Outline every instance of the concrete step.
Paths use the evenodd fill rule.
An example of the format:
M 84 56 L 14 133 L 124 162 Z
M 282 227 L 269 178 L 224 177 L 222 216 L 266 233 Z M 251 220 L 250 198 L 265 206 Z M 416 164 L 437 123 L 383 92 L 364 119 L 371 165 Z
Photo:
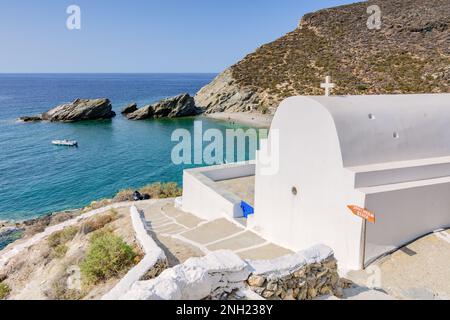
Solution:
M 201 223 L 205 221 L 201 219 L 192 214 L 185 212 L 182 211 L 174 207 L 173 204 L 168 204 L 162 208 L 162 211 L 169 217 L 176 220 L 177 223 L 182 225 L 188 229 L 191 229 L 196 227 Z

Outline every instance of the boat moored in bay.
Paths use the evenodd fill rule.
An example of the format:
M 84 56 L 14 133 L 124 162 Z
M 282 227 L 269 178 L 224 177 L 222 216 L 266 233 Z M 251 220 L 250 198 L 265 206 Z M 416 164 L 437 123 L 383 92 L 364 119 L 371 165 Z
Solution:
M 52 144 L 58 146 L 63 146 L 78 147 L 78 142 L 74 140 L 54 140 L 53 139 Z

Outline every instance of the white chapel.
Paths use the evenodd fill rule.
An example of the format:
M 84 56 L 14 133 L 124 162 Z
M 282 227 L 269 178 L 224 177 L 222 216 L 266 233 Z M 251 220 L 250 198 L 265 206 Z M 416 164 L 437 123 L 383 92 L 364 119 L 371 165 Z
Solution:
M 215 181 L 251 175 L 255 175 L 254 196 L 254 214 L 247 218 L 247 227 L 273 242 L 295 251 L 299 251 L 318 244 L 331 246 L 342 269 L 361 269 L 380 257 L 438 229 L 450 227 L 450 94 L 424 94 L 419 95 L 335 96 L 301 96 L 289 98 L 282 102 L 275 114 L 267 141 L 262 144 L 255 163 L 244 163 L 203 169 L 204 175 L 200 175 L 200 171 L 185 171 L 184 180 L 183 209 L 202 216 L 225 216 L 232 220 L 242 217 L 238 197 L 213 186 Z M 264 170 L 267 164 L 262 158 L 268 153 L 276 164 L 275 170 Z

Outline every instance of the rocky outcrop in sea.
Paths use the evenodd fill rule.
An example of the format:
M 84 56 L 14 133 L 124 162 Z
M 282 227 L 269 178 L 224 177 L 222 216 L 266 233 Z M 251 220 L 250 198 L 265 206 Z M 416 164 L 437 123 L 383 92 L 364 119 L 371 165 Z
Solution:
M 198 108 L 195 103 L 194 98 L 189 95 L 190 94 L 185 93 L 174 97 L 168 98 L 154 104 L 145 106 L 131 113 L 125 115 L 129 120 L 140 120 L 160 118 L 172 118 L 194 116 L 202 113 L 202 109 Z
M 77 99 L 70 103 L 60 105 L 40 115 L 32 116 L 27 116 L 19 118 L 19 120 L 26 122 L 45 120 L 45 121 L 58 122 L 73 122 L 85 120 L 100 120 L 111 119 L 116 115 L 114 111 L 112 111 L 112 106 L 110 100 L 105 98 L 99 99 Z
M 125 115 L 128 114 L 132 113 L 138 110 L 137 104 L 136 103 L 132 103 L 126 106 L 122 109 L 121 113 Z

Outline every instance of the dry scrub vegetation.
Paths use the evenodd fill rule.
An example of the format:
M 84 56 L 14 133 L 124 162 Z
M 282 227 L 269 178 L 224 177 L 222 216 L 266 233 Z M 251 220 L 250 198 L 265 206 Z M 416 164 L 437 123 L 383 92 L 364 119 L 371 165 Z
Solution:
M 110 290 L 128 270 L 142 259 L 143 255 L 135 239 L 127 207 L 103 213 L 82 221 L 76 225 L 54 233 L 37 244 L 28 249 L 27 254 L 14 257 L 0 272 L 0 299 L 41 299 L 64 300 L 97 299 Z M 83 213 L 119 202 L 133 201 L 133 190 L 129 189 L 120 191 L 113 199 L 105 199 L 93 202 L 82 210 L 67 211 L 23 222 L 15 225 L 23 230 L 24 237 L 18 241 L 24 241 L 37 233 L 42 232 L 48 227 L 71 219 Z M 141 194 L 147 195 L 152 199 L 163 199 L 181 196 L 183 190 L 175 183 L 155 183 L 143 187 L 138 190 Z M 4 250 L 11 250 L 12 244 Z
M 8 285 L 2 282 L 0 282 L 0 300 L 3 300 L 7 298 L 10 292 L 10 289 Z
M 280 102 L 285 98 L 298 95 L 324 95 L 320 85 L 328 74 L 336 85 L 333 95 L 439 93 L 449 93 L 450 73 L 450 0 L 378 0 L 372 4 L 380 6 L 382 13 L 382 24 L 380 30 L 369 30 L 366 24 L 369 17 L 367 13 L 368 2 L 362 2 L 322 10 L 305 15 L 302 19 L 298 28 L 282 37 L 261 47 L 230 68 L 231 74 L 230 79 L 223 74 L 223 82 L 202 91 L 201 98 L 209 103 L 206 107 L 210 110 L 228 111 L 245 111 L 249 107 L 257 107 L 259 112 L 265 113 L 272 108 L 277 108 Z
M 54 233 L 30 248 L 25 255 L 19 255 L 13 258 L 0 273 L 0 299 L 42 299 L 63 300 L 98 299 L 110 290 L 128 270 L 140 261 L 143 256 L 135 237 L 127 207 L 106 212 L 82 221 L 76 225 Z
M 182 195 L 182 190 L 176 183 L 170 182 L 168 183 L 156 183 L 145 186 L 137 190 L 142 194 L 148 195 L 152 199 L 160 199 L 173 198 L 178 197 Z M 133 196 L 134 190 L 130 189 L 126 189 L 121 191 L 115 196 L 113 200 L 114 202 L 133 201 Z
M 125 189 L 120 191 L 115 195 L 113 199 L 104 199 L 97 201 L 92 202 L 91 204 L 83 209 L 83 212 L 86 212 L 104 207 L 110 205 L 114 203 L 122 202 L 133 201 L 133 195 L 134 191 L 139 191 L 143 195 L 148 195 L 150 199 L 162 199 L 173 198 L 178 197 L 182 195 L 182 188 L 178 186 L 178 184 L 173 182 L 163 183 L 156 183 L 150 184 L 135 190 L 137 189 Z

